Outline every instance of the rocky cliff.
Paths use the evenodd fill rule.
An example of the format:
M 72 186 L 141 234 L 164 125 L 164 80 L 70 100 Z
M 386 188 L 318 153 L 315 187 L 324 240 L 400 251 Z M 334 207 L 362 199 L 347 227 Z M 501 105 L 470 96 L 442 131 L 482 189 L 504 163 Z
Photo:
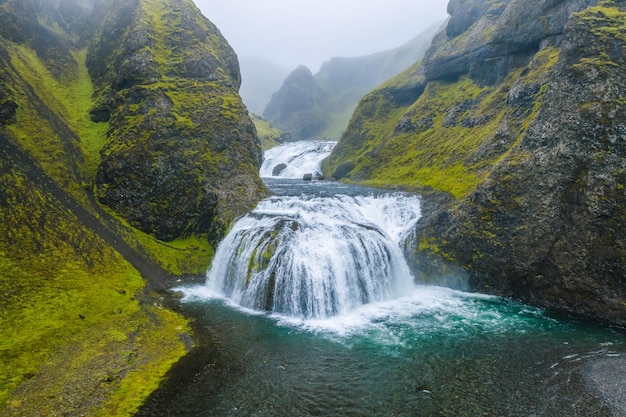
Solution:
M 416 60 L 422 57 L 435 34 L 442 26 L 441 22 L 430 27 L 406 44 L 394 49 L 360 57 L 336 57 L 325 63 L 315 75 L 307 68 L 302 66 L 294 70 L 285 80 L 281 88 L 272 96 L 263 113 L 264 117 L 283 131 L 290 133 L 293 140 L 303 140 L 321 138 L 337 138 L 343 133 L 356 106 L 363 95 L 384 81 L 404 70 Z
M 228 223 L 241 214 L 252 209 L 263 195 L 264 189 L 257 175 L 262 158 L 262 151 L 252 123 L 238 93 L 240 77 L 236 56 L 214 26 L 189 2 L 177 1 L 166 3 L 142 1 L 139 6 L 126 2 L 113 12 L 107 4 L 101 12 L 102 30 L 96 34 L 97 40 L 89 50 L 87 65 L 95 83 L 98 106 L 92 109 L 92 118 L 110 120 L 110 128 L 96 179 L 98 199 L 116 211 L 136 227 L 165 241 L 196 233 L 208 233 L 214 242 L 218 242 Z
M 160 298 L 152 292 L 171 284 L 172 275 L 204 273 L 212 258 L 210 241 L 218 239 L 231 219 L 252 207 L 265 192 L 257 174 L 261 156 L 260 143 L 237 91 L 240 79 L 236 56 L 218 31 L 189 0 L 62 0 L 38 1 L 0 0 L 0 320 L 0 415 L 131 415 L 168 369 L 190 346 L 189 328 L 184 319 L 162 307 Z
M 325 165 L 326 173 L 379 185 L 399 185 L 425 192 L 425 214 L 416 232 L 416 248 L 412 255 L 419 278 L 427 282 L 445 274 L 467 274 L 470 289 L 513 297 L 534 304 L 626 324 L 626 259 L 625 242 L 626 121 L 623 94 L 626 80 L 624 64 L 626 9 L 619 1 L 570 0 L 494 1 L 452 0 L 448 7 L 451 16 L 447 29 L 436 37 L 421 63 L 367 95 L 359 104 L 348 130 Z

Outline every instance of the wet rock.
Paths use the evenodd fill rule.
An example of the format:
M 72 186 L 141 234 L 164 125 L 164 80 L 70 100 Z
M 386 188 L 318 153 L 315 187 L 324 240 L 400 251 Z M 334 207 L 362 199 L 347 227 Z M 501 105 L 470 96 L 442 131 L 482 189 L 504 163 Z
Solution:
M 340 164 L 335 170 L 332 175 L 333 179 L 339 180 L 345 177 L 355 168 L 355 164 L 352 162 L 347 162 Z
M 287 165 L 283 163 L 282 163 L 275 166 L 272 171 L 272 176 L 279 176 L 287 167 Z

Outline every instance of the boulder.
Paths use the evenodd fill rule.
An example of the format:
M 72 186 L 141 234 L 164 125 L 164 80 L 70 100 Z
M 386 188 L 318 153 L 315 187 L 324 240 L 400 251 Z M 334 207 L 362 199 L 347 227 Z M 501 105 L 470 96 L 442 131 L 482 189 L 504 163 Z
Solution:
M 272 176 L 278 176 L 286 169 L 287 165 L 283 163 L 280 163 L 273 168 L 272 172 Z

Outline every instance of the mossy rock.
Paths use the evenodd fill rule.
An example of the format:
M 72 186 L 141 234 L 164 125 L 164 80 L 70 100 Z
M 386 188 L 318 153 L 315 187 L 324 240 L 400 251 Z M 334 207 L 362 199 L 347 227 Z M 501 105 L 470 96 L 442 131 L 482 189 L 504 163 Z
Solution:
M 262 150 L 253 125 L 237 92 L 240 82 L 236 57 L 214 26 L 202 16 L 191 2 L 182 2 L 171 10 L 157 1 L 144 1 L 128 15 L 118 21 L 110 22 L 122 36 L 116 43 L 109 39 L 110 33 L 106 25 L 101 35 L 105 39 L 90 49 L 88 64 L 91 72 L 98 81 L 100 102 L 109 103 L 110 127 L 96 181 L 98 199 L 129 221 L 131 225 L 166 241 L 195 234 L 208 234 L 215 243 L 233 219 L 253 208 L 266 192 L 257 174 L 262 158 Z M 125 14 L 126 7 L 119 2 L 116 15 Z M 91 111 L 106 115 L 106 107 L 101 106 Z M 110 67 L 103 66 L 101 62 L 114 62 Z
M 211 23 L 206 20 L 192 2 L 63 0 L 41 2 L 6 0 L 0 5 L 0 300 L 0 415 L 65 415 L 132 416 L 174 363 L 192 347 L 187 320 L 165 308 L 153 292 L 171 285 L 180 275 L 204 275 L 214 253 L 209 240 L 216 242 L 236 216 L 252 207 L 266 193 L 257 173 L 261 152 L 254 128 L 237 93 L 239 78 L 236 55 Z M 136 202 L 149 227 L 139 220 L 135 223 L 154 234 L 147 234 L 130 225 L 121 215 L 132 221 Z M 93 188 L 99 175 L 108 179 L 95 189 L 118 213 L 96 202 Z M 126 181 L 146 187 L 142 190 L 127 185 Z M 116 207 L 115 192 L 125 206 Z M 130 199 L 119 191 L 128 186 Z

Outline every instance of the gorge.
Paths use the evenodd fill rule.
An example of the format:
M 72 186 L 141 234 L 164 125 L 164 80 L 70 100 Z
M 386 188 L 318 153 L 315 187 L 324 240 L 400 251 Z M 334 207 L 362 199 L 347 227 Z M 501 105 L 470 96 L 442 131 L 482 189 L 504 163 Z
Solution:
M 626 271 L 626 121 L 623 110 L 626 7 L 617 0 L 534 0 L 453 0 L 449 2 L 450 19 L 418 63 L 363 96 L 340 140 L 287 143 L 263 152 L 256 129 L 238 93 L 241 78 L 236 54 L 214 25 L 188 0 L 0 0 L 0 397 L 0 414 L 11 416 L 62 415 L 116 416 L 355 415 L 475 416 L 480 415 L 604 416 L 626 414 L 620 393 L 625 377 Z

